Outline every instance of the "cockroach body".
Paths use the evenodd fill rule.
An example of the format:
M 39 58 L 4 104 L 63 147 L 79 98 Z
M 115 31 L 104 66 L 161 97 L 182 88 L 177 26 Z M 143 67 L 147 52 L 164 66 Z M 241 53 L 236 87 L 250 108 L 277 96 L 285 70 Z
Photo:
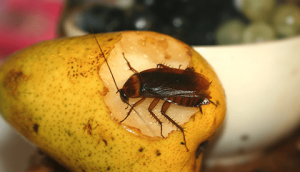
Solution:
M 162 132 L 162 122 L 152 111 L 161 99 L 164 101 L 161 110 L 161 114 L 181 131 L 183 135 L 184 144 L 188 152 L 189 151 L 186 145 L 186 141 L 184 131 L 184 129 L 171 118 L 166 114 L 168 109 L 172 103 L 178 105 L 188 107 L 198 107 L 202 113 L 201 105 L 207 105 L 211 103 L 216 106 L 214 102 L 210 100 L 211 98 L 209 89 L 211 82 L 203 75 L 195 72 L 193 68 L 186 68 L 185 70 L 173 68 L 167 66 L 163 64 L 158 64 L 157 68 L 153 68 L 139 72 L 132 68 L 129 62 L 125 57 L 124 52 L 123 55 L 124 59 L 125 59 L 130 70 L 134 72 L 125 83 L 120 90 L 117 85 L 114 77 L 106 58 L 96 37 L 92 29 L 94 37 L 103 56 L 110 72 L 112 76 L 114 83 L 120 95 L 122 101 L 131 107 L 126 116 L 121 122 L 125 121 L 135 107 L 142 103 L 146 98 L 155 98 L 150 104 L 148 108 L 149 112 L 159 124 L 161 128 L 161 135 L 164 139 Z M 129 98 L 138 98 L 140 97 L 142 98 L 133 104 L 134 105 L 129 104 Z
M 120 122 L 123 122 L 130 115 L 134 107 L 140 104 L 147 98 L 154 98 L 149 107 L 147 108 L 150 113 L 160 125 L 161 129 L 161 136 L 164 137 L 162 134 L 162 123 L 160 120 L 152 111 L 158 103 L 160 99 L 161 100 L 165 101 L 162 106 L 161 110 L 161 114 L 169 121 L 179 129 L 180 129 L 183 134 L 184 141 L 187 151 L 188 151 L 186 144 L 185 136 L 183 128 L 167 115 L 166 113 L 171 104 L 171 103 L 182 106 L 191 107 L 198 107 L 202 113 L 201 105 L 207 105 L 211 103 L 217 105 L 209 99 L 211 99 L 209 88 L 211 83 L 204 75 L 195 72 L 193 68 L 187 68 L 184 70 L 173 68 L 167 66 L 162 64 L 158 64 L 156 69 L 154 68 L 138 72 L 132 67 L 125 57 L 123 52 L 123 56 L 126 61 L 129 68 L 131 70 L 134 72 L 125 83 L 122 89 L 118 89 L 120 93 L 121 100 L 125 103 L 129 105 L 129 98 L 137 98 L 141 97 L 141 99 L 133 104 L 128 112 L 126 117 Z
M 174 104 L 189 107 L 199 107 L 202 114 L 201 105 L 206 105 L 210 103 L 211 96 L 210 95 L 209 87 L 211 83 L 204 76 L 200 74 L 195 72 L 193 68 L 187 68 L 184 70 L 173 68 L 167 66 L 162 64 L 158 64 L 156 68 L 150 69 L 140 72 L 138 72 L 130 66 L 129 62 L 124 57 L 127 62 L 129 67 L 134 73 L 125 83 L 122 89 L 119 90 L 122 101 L 128 104 L 129 98 L 136 98 L 140 97 L 145 98 L 154 98 L 161 99 Z

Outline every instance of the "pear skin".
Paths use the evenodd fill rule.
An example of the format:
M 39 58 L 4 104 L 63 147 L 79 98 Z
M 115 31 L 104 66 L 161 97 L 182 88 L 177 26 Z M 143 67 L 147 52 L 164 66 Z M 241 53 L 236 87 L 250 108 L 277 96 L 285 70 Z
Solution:
M 142 32 L 129 31 L 95 35 L 106 57 L 118 87 L 114 83 L 111 74 L 95 39 L 93 35 L 52 40 L 39 43 L 12 54 L 0 67 L 0 111 L 3 118 L 22 135 L 44 152 L 68 169 L 75 172 L 110 171 L 200 171 L 202 153 L 196 151 L 199 145 L 210 138 L 224 119 L 226 110 L 225 93 L 217 76 L 206 60 L 189 46 L 169 36 L 153 32 Z M 160 126 L 151 116 L 147 110 L 152 99 L 146 99 L 124 122 L 120 122 L 126 115 L 129 109 L 126 104 L 121 101 L 119 93 L 116 93 L 133 73 L 129 68 L 121 53 L 126 56 L 132 67 L 138 71 L 154 68 L 160 63 L 176 68 L 184 69 L 192 66 L 196 72 L 206 76 L 211 83 L 210 88 L 211 99 L 217 106 L 211 104 L 202 106 L 203 113 L 199 113 L 199 108 L 185 107 L 172 104 L 167 112 L 170 117 L 184 128 L 187 150 L 183 142 L 182 132 L 161 116 L 160 111 L 163 100 L 158 104 L 153 111 L 163 123 L 163 138 L 160 134 Z M 131 99 L 129 104 L 133 103 L 140 99 Z

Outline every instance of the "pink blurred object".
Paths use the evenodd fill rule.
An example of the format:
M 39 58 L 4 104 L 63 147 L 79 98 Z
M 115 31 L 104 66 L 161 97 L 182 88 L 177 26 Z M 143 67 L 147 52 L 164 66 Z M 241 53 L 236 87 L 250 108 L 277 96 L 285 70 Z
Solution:
M 8 0 L 0 2 L 0 62 L 8 55 L 18 50 L 38 42 L 55 38 L 57 36 L 56 33 L 58 23 L 60 14 L 63 7 L 64 1 L 62 0 Z

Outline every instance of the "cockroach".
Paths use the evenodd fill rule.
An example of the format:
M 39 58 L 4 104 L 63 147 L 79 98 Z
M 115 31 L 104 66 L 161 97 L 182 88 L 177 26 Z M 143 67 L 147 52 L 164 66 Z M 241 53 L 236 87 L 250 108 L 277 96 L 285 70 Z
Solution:
M 130 106 L 130 108 L 125 118 L 119 122 L 121 123 L 127 119 L 136 106 L 140 105 L 146 98 L 154 98 L 147 109 L 154 119 L 159 123 L 161 131 L 161 135 L 164 139 L 162 132 L 162 122 L 152 111 L 161 99 L 164 102 L 161 108 L 161 114 L 181 131 L 183 135 L 184 144 L 188 152 L 184 131 L 184 129 L 171 118 L 166 113 L 171 104 L 188 107 L 197 107 L 202 114 L 202 105 L 207 105 L 211 103 L 216 106 L 217 106 L 211 99 L 209 88 L 211 84 L 205 76 L 199 73 L 195 72 L 194 68 L 190 67 L 183 69 L 172 68 L 162 64 L 157 64 L 157 68 L 152 68 L 139 72 L 132 67 L 130 63 L 126 58 L 124 53 L 122 53 L 128 67 L 134 74 L 130 76 L 121 89 L 117 85 L 114 76 L 100 45 L 91 27 L 92 32 L 111 74 L 115 85 L 120 95 L 121 100 L 125 103 Z M 142 98 L 131 105 L 129 102 L 129 98 Z

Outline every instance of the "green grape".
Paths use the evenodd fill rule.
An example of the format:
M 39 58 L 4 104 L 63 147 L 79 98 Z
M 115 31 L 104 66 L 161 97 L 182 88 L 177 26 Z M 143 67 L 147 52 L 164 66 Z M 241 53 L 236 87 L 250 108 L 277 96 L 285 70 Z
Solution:
M 275 0 L 244 0 L 242 6 L 242 10 L 245 14 L 247 17 L 253 21 L 266 21 L 270 13 L 273 9 L 275 5 Z
M 266 23 L 262 22 L 256 22 L 258 23 L 253 23 L 248 26 L 245 30 L 243 34 L 243 42 L 246 43 L 261 42 L 266 41 L 273 40 L 277 37 L 275 37 L 275 32 L 273 28 Z
M 276 31 L 279 37 L 285 38 L 286 37 L 290 37 L 299 34 L 300 26 L 300 9 L 295 6 L 291 4 L 284 4 L 286 5 L 279 6 L 276 10 L 273 16 L 272 20 Z
M 245 24 L 241 21 L 237 19 L 232 19 L 232 20 L 225 22 L 217 29 L 216 36 L 217 43 L 221 45 L 232 44 L 237 44 L 242 43 L 242 35 L 245 28 Z

